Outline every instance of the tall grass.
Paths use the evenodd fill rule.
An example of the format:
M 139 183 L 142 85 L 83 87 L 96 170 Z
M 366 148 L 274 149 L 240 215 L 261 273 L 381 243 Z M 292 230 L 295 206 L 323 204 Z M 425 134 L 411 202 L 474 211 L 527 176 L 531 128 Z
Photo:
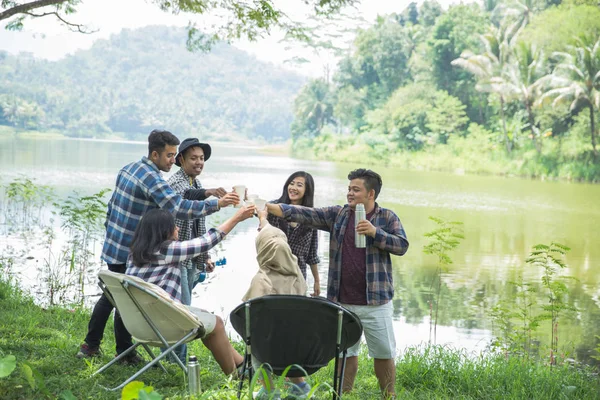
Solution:
M 114 356 L 114 341 L 111 322 L 107 326 L 102 347 L 103 355 L 99 360 L 88 361 L 75 358 L 75 353 L 86 331 L 89 313 L 80 309 L 71 310 L 59 307 L 41 308 L 11 282 L 6 281 L 0 265 L 0 358 L 13 354 L 17 360 L 17 367 L 7 378 L 0 378 L 0 398 L 4 400 L 21 399 L 116 399 L 119 395 L 104 390 L 100 385 L 110 385 L 122 381 L 135 372 L 135 367 L 115 367 L 100 376 L 92 378 L 92 373 Z M 553 368 L 525 360 L 487 353 L 476 355 L 440 346 L 406 348 L 397 359 L 396 388 L 400 399 L 598 399 L 600 391 L 598 377 L 589 369 L 560 365 Z M 214 359 L 198 340 L 190 345 L 189 353 L 197 355 L 201 363 L 202 399 L 236 399 L 236 383 L 223 375 Z M 164 398 L 175 399 L 186 399 L 185 378 L 177 366 L 166 364 L 169 375 L 154 367 L 140 378 Z M 373 364 L 364 351 L 359 358 L 359 370 L 354 391 L 343 397 L 349 400 L 379 399 L 378 383 L 373 371 Z M 310 377 L 309 383 L 324 388 L 315 392 L 315 399 L 331 399 L 325 385 L 332 383 L 333 363 Z M 241 350 L 243 346 L 242 342 L 233 344 Z M 34 372 L 28 377 L 26 365 Z

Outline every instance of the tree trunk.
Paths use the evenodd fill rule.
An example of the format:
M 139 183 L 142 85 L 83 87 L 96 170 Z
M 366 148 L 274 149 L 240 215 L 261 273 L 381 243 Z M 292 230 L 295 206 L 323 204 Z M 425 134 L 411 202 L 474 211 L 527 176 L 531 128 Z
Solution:
M 526 109 L 528 114 L 528 121 L 530 126 L 530 130 L 532 135 L 532 140 L 535 148 L 539 156 L 541 153 L 541 142 L 537 140 L 536 133 L 534 129 L 535 121 L 531 107 L 531 103 L 525 102 Z
M 500 96 L 500 111 L 502 123 L 502 127 L 506 146 L 507 154 L 510 154 L 511 152 L 512 147 L 507 132 L 505 117 L 504 112 L 504 100 L 503 96 Z
M 598 152 L 596 147 L 595 128 L 594 109 L 593 105 L 590 104 L 590 108 L 589 106 L 590 112 L 591 132 L 591 140 L 593 149 L 594 159 L 597 160 L 598 156 Z

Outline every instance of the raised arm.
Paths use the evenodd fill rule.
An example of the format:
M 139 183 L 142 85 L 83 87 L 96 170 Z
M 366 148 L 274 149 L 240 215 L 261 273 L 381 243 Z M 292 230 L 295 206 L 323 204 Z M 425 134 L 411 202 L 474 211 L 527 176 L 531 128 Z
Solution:
M 164 262 L 169 263 L 181 262 L 195 257 L 208 251 L 221 241 L 238 223 L 252 217 L 255 211 L 255 206 L 241 207 L 236 213 L 217 228 L 212 228 L 205 234 L 197 238 L 185 241 L 172 241 L 165 250 L 160 252 L 164 254 Z
M 268 204 L 267 207 L 269 213 L 279 217 L 282 217 L 289 221 L 298 222 L 309 226 L 313 228 L 327 231 L 331 231 L 337 215 L 342 207 L 340 206 L 336 206 L 320 208 L 316 208 L 299 206 L 293 206 L 285 204 Z

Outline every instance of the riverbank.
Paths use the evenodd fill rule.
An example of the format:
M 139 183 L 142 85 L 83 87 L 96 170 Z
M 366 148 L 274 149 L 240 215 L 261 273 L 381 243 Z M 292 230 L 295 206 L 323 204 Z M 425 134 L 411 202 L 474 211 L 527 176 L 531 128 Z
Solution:
M 392 167 L 403 170 L 432 171 L 448 172 L 458 174 L 498 175 L 498 176 L 527 178 L 543 180 L 555 180 L 600 183 L 600 163 L 584 152 L 571 140 L 567 139 L 563 142 L 547 141 L 539 154 L 534 148 L 525 148 L 507 155 L 503 147 L 492 142 L 488 134 L 484 132 L 475 132 L 467 137 L 453 137 L 444 145 L 430 146 L 418 151 L 408 151 L 397 149 L 384 139 L 365 136 L 351 136 L 327 134 L 310 139 L 303 138 L 293 142 L 288 142 L 286 146 L 276 145 L 265 149 L 266 155 L 276 150 L 297 158 L 332 161 L 372 166 Z
M 63 399 L 115 399 L 117 394 L 103 390 L 99 385 L 110 385 L 123 380 L 136 371 L 134 367 L 115 366 L 102 376 L 92 378 L 91 374 L 114 356 L 114 340 L 111 321 L 107 326 L 103 346 L 103 356 L 98 360 L 89 361 L 77 359 L 74 355 L 85 333 L 89 315 L 87 310 L 59 307 L 44 309 L 34 304 L 33 299 L 7 280 L 0 264 L 0 359 L 13 354 L 16 358 L 16 368 L 6 377 L 0 378 L 0 399 L 58 398 Z M 397 360 L 396 382 L 399 399 L 448 398 L 477 399 L 521 398 L 534 399 L 599 399 L 600 387 L 597 374 L 589 369 L 575 368 L 565 365 L 552 368 L 518 359 L 491 355 L 469 356 L 463 352 L 441 347 L 411 348 L 404 350 Z M 223 376 L 214 360 L 200 342 L 191 343 L 189 353 L 199 355 L 204 399 L 235 399 L 236 384 Z M 167 365 L 168 375 L 155 368 L 142 375 L 141 380 L 166 399 L 185 399 L 185 385 L 182 373 L 174 365 Z M 372 361 L 363 353 L 359 359 L 359 371 L 354 392 L 343 397 L 349 400 L 377 399 L 378 395 L 377 381 L 372 371 Z M 331 382 L 332 364 L 309 378 L 312 385 L 320 387 L 315 398 L 330 398 L 324 385 Z M 241 343 L 236 343 L 237 348 L 241 349 Z

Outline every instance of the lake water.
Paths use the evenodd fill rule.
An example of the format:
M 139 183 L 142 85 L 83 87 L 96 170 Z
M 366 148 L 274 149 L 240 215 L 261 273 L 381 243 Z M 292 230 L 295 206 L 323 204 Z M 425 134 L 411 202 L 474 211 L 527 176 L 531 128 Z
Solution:
M 508 282 L 518 280 L 519 276 L 539 286 L 542 272 L 525 266 L 525 260 L 534 244 L 556 241 L 572 248 L 566 259 L 569 267 L 565 274 L 578 278 L 569 287 L 568 303 L 578 307 L 579 312 L 561 319 L 559 327 L 559 345 L 576 352 L 579 358 L 587 361 L 598 341 L 595 336 L 600 330 L 600 186 L 562 182 L 547 182 L 484 176 L 466 176 L 434 172 L 404 171 L 380 167 L 374 169 L 382 175 L 384 184 L 378 203 L 397 212 L 404 226 L 411 246 L 404 257 L 393 257 L 395 288 L 395 327 L 399 349 L 426 342 L 429 338 L 429 289 L 436 273 L 436 259 L 423 253 L 423 247 L 427 242 L 423 235 L 436 227 L 427 217 L 434 216 L 464 223 L 465 240 L 450 254 L 454 262 L 443 274 L 436 342 L 475 351 L 485 349 L 492 339 L 491 309 L 500 299 L 514 295 L 514 287 Z M 113 188 L 117 171 L 127 163 L 140 159 L 147 151 L 146 144 L 82 140 L 45 140 L 0 138 L 0 164 L 3 185 L 22 175 L 35 178 L 37 183 L 51 186 L 64 197 L 75 190 L 90 195 L 102 188 Z M 206 164 L 200 179 L 205 187 L 221 186 L 228 188 L 236 184 L 245 184 L 251 192 L 271 200 L 278 197 L 287 176 L 297 170 L 306 170 L 314 176 L 316 185 L 316 206 L 345 204 L 348 171 L 361 166 L 359 153 L 354 164 L 309 161 L 261 154 L 255 147 L 214 143 L 212 157 Z M 207 282 L 196 287 L 193 304 L 225 317 L 239 303 L 257 269 L 254 244 L 257 222 L 255 218 L 242 224 L 220 245 L 213 257 L 226 256 L 227 264 L 211 275 Z M 35 285 L 37 277 L 36 266 L 44 256 L 31 247 L 27 254 L 30 258 L 14 268 L 24 287 Z M 323 295 L 327 278 L 328 256 L 327 234 L 320 233 L 320 270 Z M 209 225 L 218 223 L 233 213 L 234 209 L 226 209 L 208 218 Z M 4 234 L 0 246 L 19 246 L 23 238 Z M 545 342 L 550 335 L 550 328 L 543 326 L 538 334 Z M 548 300 L 541 294 L 540 303 Z

